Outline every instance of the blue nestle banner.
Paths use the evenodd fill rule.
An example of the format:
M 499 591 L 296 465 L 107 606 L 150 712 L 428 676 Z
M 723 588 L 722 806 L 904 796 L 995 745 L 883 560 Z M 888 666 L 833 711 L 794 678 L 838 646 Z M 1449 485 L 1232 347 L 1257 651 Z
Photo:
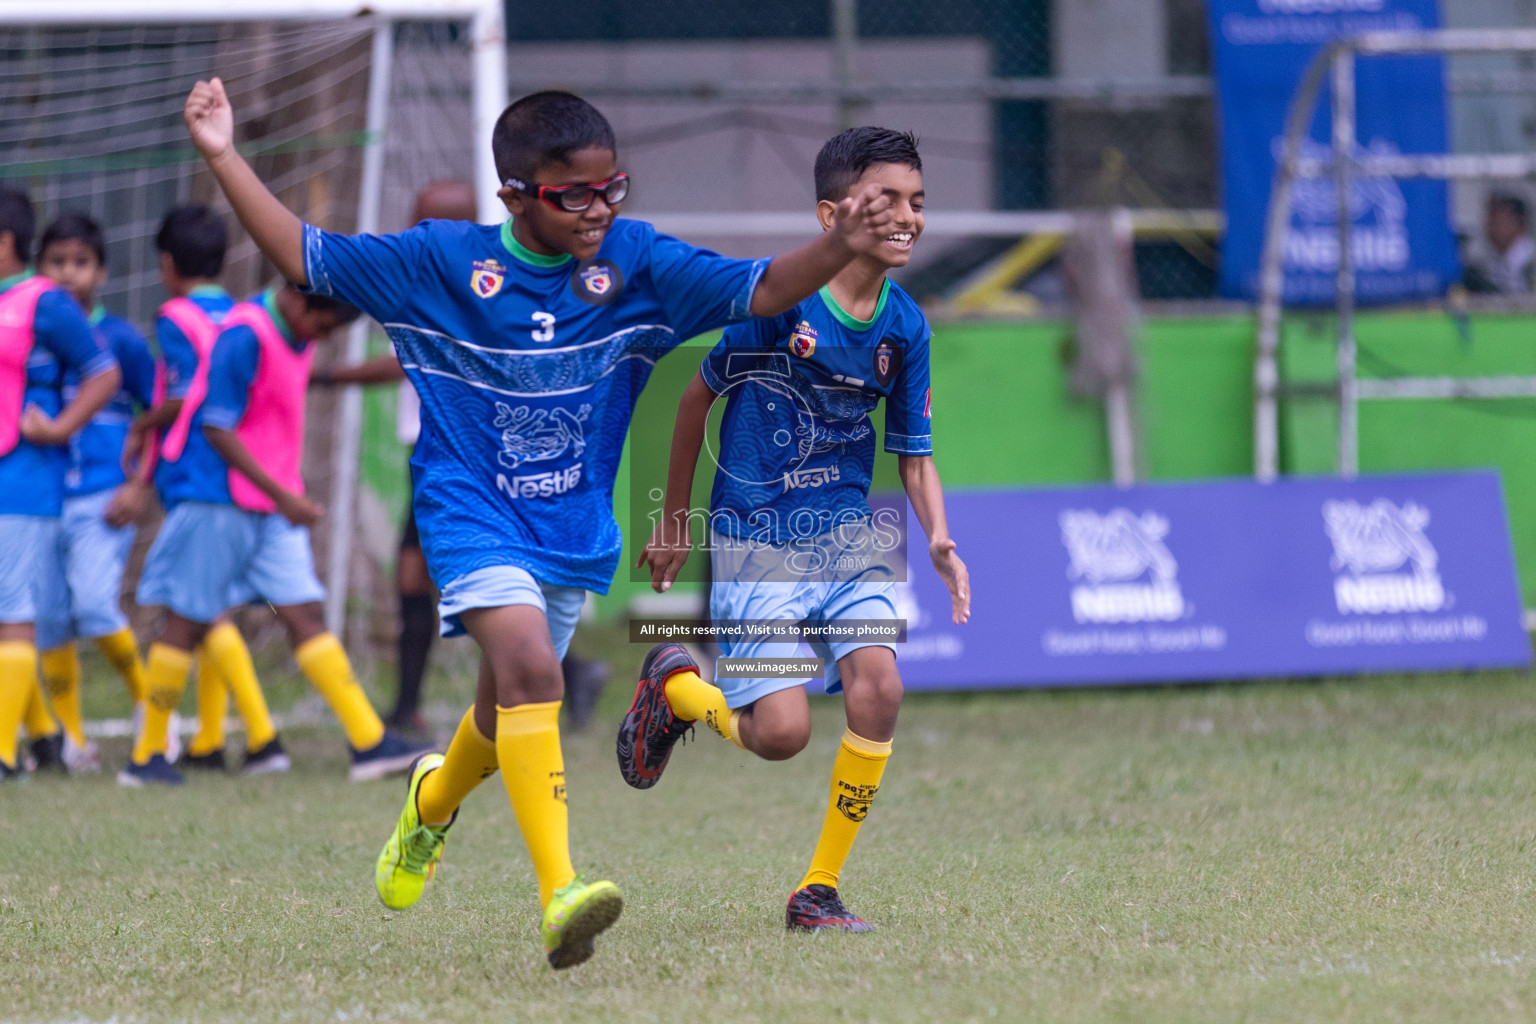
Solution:
M 1437 0 L 1210 0 L 1221 138 L 1222 189 L 1227 223 L 1219 286 L 1225 297 L 1256 298 L 1266 213 L 1289 105 L 1307 65 L 1329 41 L 1366 31 L 1439 28 Z M 1358 299 L 1369 304 L 1438 296 L 1459 277 L 1459 262 L 1449 214 L 1447 185 L 1441 181 L 1371 178 L 1358 180 L 1350 197 Z M 1357 58 L 1357 136 L 1360 152 L 1378 154 L 1444 153 L 1448 143 L 1443 61 L 1438 57 Z M 1320 304 L 1334 302 L 1338 259 L 1336 190 L 1331 180 L 1305 179 L 1296 182 L 1285 262 L 1285 299 L 1291 303 Z M 1330 154 L 1331 94 L 1326 87 L 1303 147 L 1315 156 Z
M 1491 471 L 1339 480 L 1232 481 L 1139 487 L 953 493 L 947 497 L 948 523 L 973 576 L 974 616 L 967 626 L 952 625 L 947 592 L 915 545 L 907 583 L 899 584 L 898 612 L 909 621 L 908 641 L 898 649 L 902 678 L 911 689 L 1106 684 L 1527 666 L 1531 659 L 1499 479 Z

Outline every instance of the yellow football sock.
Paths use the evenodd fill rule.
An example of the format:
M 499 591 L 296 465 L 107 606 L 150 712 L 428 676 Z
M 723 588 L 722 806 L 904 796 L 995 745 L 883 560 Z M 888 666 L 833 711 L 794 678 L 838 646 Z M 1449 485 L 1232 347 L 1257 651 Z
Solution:
M 821 833 L 808 872 L 797 888 L 820 884 L 836 888 L 839 875 L 878 789 L 892 746 L 891 742 L 874 742 L 858 736 L 846 729 L 834 764 L 830 798 Z
M 46 688 L 53 711 L 71 740 L 79 747 L 85 747 L 87 742 L 83 732 L 83 720 L 80 689 L 81 671 L 77 648 L 72 641 L 61 646 L 42 653 L 40 658 L 42 682 Z
M 276 732 L 266 700 L 260 686 L 249 650 L 236 626 L 227 620 L 214 625 L 205 636 L 203 647 L 206 657 L 216 668 L 246 728 L 246 747 L 248 751 L 258 750 L 275 738 Z
M 207 755 L 223 748 L 225 741 L 225 719 L 228 709 L 229 695 L 221 673 L 202 645 L 194 653 L 196 668 L 196 706 L 198 718 L 198 731 L 187 746 L 188 753 L 199 756 Z
M 132 761 L 136 764 L 145 764 L 153 754 L 163 754 L 166 749 L 169 718 L 179 705 L 185 686 L 192 659 L 191 653 L 156 641 L 149 649 L 145 675 L 145 709 L 143 722 L 132 753 Z
M 705 681 L 694 671 L 682 671 L 669 676 L 665 683 L 665 696 L 674 713 L 684 719 L 703 722 L 707 727 L 723 738 L 741 746 L 738 730 L 734 727 L 740 712 L 734 712 L 727 706 L 723 691 Z
M 335 636 L 327 632 L 319 635 L 301 645 L 294 653 L 300 669 L 321 694 L 341 722 L 349 743 L 356 750 L 366 750 L 378 744 L 384 735 L 385 727 L 353 674 L 347 655 Z
M 16 748 L 18 731 L 37 682 L 37 653 L 31 641 L 0 641 L 0 759 L 8 767 L 14 769 L 19 767 Z
M 568 816 L 565 776 L 558 724 L 559 701 L 497 708 L 497 733 L 495 741 L 500 771 L 538 879 L 541 906 L 547 906 L 555 890 L 569 883 L 575 876 L 569 853 Z
M 36 674 L 34 674 L 23 718 L 25 732 L 29 740 L 34 740 L 55 735 L 59 732 L 59 726 L 50 713 L 43 691 Z
M 122 678 L 135 705 L 143 700 L 145 693 L 143 664 L 140 660 L 135 638 L 131 630 L 126 627 L 118 632 L 97 638 L 98 649 Z
M 497 771 L 499 763 L 496 743 L 482 734 L 475 725 L 473 705 L 464 715 L 450 744 L 443 764 L 426 775 L 418 788 L 417 807 L 422 823 L 441 824 L 448 822 L 462 802 L 478 785 Z

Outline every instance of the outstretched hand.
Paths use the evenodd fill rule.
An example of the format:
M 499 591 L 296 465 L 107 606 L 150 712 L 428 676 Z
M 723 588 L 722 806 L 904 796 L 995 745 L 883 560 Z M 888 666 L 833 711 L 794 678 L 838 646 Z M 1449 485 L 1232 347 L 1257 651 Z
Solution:
M 833 228 L 850 250 L 860 254 L 874 251 L 891 232 L 894 222 L 894 207 L 890 197 L 884 194 L 879 185 L 872 183 L 857 195 L 846 198 L 837 204 Z
M 221 79 L 216 76 L 210 80 L 196 82 L 184 106 L 184 118 L 194 145 L 202 157 L 210 162 L 230 151 L 233 145 L 234 124 L 232 108 Z
M 667 516 L 657 523 L 649 540 L 642 551 L 637 562 L 637 567 L 650 565 L 653 589 L 660 593 L 669 590 L 691 553 L 691 527 L 687 518 Z
M 930 555 L 935 569 L 950 592 L 952 603 L 952 621 L 956 624 L 964 624 L 969 620 L 971 599 L 968 569 L 955 552 L 957 544 L 952 540 L 945 539 L 930 545 Z

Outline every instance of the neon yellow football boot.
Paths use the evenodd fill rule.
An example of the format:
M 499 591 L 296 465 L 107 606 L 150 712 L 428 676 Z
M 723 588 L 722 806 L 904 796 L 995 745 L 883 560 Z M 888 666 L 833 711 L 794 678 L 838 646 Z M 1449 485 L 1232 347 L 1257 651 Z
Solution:
M 422 780 L 429 772 L 444 764 L 444 755 L 434 753 L 421 756 L 411 765 L 406 802 L 396 827 L 377 860 L 375 878 L 377 891 L 385 906 L 397 910 L 407 909 L 420 900 L 440 861 L 447 832 L 453 821 L 441 826 L 426 825 L 421 822 L 417 805 L 417 794 Z
M 555 892 L 544 912 L 541 931 L 549 965 L 556 970 L 572 967 L 584 962 L 592 956 L 595 950 L 594 938 L 614 924 L 622 912 L 623 899 L 619 889 L 611 882 L 603 881 L 587 884 L 581 875 Z

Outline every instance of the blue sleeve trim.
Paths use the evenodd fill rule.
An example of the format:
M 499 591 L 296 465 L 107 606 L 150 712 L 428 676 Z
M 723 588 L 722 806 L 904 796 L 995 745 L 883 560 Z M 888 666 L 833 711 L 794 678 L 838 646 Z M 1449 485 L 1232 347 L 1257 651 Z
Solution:
M 726 384 L 718 375 L 709 363 L 711 358 L 707 357 L 700 365 L 699 373 L 704 382 L 716 395 L 723 394 L 726 390 Z
M 118 367 L 118 361 L 109 353 L 103 352 L 86 363 L 79 369 L 78 376 L 81 382 L 89 381 L 113 369 Z
M 234 430 L 244 413 L 231 410 L 209 406 L 205 404 L 201 409 L 203 426 L 211 426 L 218 429 Z
M 743 290 L 732 303 L 730 311 L 731 322 L 738 322 L 752 317 L 751 308 L 752 300 L 757 286 L 771 261 L 770 257 L 754 261 L 751 273 Z
M 919 455 L 929 455 L 933 454 L 931 434 L 913 436 L 897 434 L 887 432 L 885 436 L 885 451 L 892 454 Z
M 304 267 L 307 284 L 299 290 L 326 296 L 335 296 L 325 269 L 323 254 L 323 233 L 313 225 L 306 223 L 303 227 Z

